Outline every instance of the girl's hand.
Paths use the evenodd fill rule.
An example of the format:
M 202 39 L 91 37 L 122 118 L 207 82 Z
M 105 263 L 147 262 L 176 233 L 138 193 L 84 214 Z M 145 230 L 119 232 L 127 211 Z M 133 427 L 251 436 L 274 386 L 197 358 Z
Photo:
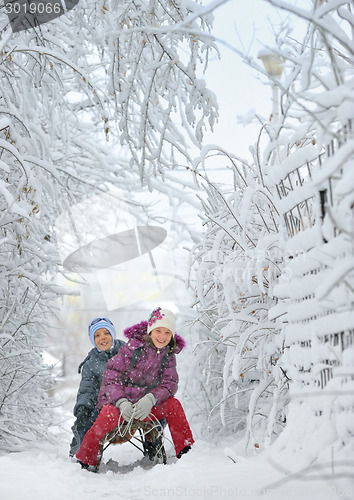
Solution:
M 132 403 L 125 398 L 121 398 L 121 399 L 117 401 L 116 406 L 119 409 L 122 416 L 125 421 L 128 421 L 132 419 L 134 413 L 134 409 Z
M 152 408 L 156 403 L 156 400 L 152 393 L 148 393 L 139 400 L 134 406 L 134 418 L 138 420 L 144 420 L 149 415 Z

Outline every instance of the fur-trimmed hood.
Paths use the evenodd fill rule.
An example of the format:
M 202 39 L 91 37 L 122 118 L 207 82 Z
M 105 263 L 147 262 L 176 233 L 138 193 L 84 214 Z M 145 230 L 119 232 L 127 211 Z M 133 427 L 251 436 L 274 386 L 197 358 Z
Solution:
M 127 328 L 123 332 L 124 336 L 130 340 L 136 340 L 141 342 L 141 343 L 145 342 L 145 338 L 147 334 L 148 321 L 143 321 L 139 323 Z M 174 353 L 177 354 L 184 348 L 186 344 L 184 339 L 176 333 L 174 337 L 176 342 L 176 347 Z
M 98 400 L 98 410 L 107 404 L 115 404 L 119 399 L 126 398 L 134 404 L 148 393 L 152 393 L 156 400 L 157 404 L 163 403 L 177 392 L 178 386 L 178 376 L 176 366 L 176 354 L 182 350 L 185 344 L 184 340 L 180 336 L 175 335 L 176 344 L 174 352 L 170 353 L 165 349 L 159 349 L 147 342 L 147 321 L 143 321 L 124 330 L 124 335 L 128 338 L 127 342 L 108 363 L 103 379 Z M 134 357 L 138 350 L 138 357 L 134 362 Z

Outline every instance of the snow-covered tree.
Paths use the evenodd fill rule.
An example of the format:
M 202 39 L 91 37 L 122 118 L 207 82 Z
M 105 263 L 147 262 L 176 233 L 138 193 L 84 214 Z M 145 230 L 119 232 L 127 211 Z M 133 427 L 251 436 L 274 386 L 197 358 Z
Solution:
M 279 215 L 274 203 L 272 192 L 266 184 L 262 173 L 263 165 L 257 163 L 257 153 L 251 165 L 230 154 L 223 153 L 234 172 L 234 185 L 226 192 L 214 185 L 201 174 L 207 198 L 204 204 L 203 220 L 206 230 L 204 238 L 193 250 L 193 260 L 190 284 L 195 292 L 195 302 L 202 331 L 199 345 L 196 349 L 198 364 L 204 368 L 205 378 L 201 385 L 213 396 L 213 404 L 209 406 L 209 423 L 212 428 L 224 427 L 224 432 L 234 432 L 247 429 L 246 433 L 253 446 L 258 446 L 265 436 L 272 436 L 283 423 L 284 400 L 280 400 L 280 394 L 285 387 L 284 378 L 277 365 L 282 347 L 276 327 L 268 318 L 269 309 L 274 303 L 273 292 L 274 280 L 280 272 L 280 257 L 278 249 Z M 201 170 L 207 172 L 207 164 L 215 156 L 215 151 L 206 148 L 200 160 Z M 271 415 L 271 422 L 266 420 Z
M 170 167 L 182 161 L 190 165 L 191 159 L 186 148 L 187 140 L 200 147 L 203 137 L 203 131 L 208 121 L 211 128 L 217 117 L 214 95 L 206 88 L 205 82 L 201 77 L 201 72 L 206 66 L 210 52 L 216 50 L 213 40 L 209 33 L 212 19 L 210 12 L 197 3 L 189 2 L 166 2 L 141 0 L 120 2 L 105 0 L 97 5 L 97 16 L 101 17 L 100 8 L 105 15 L 103 27 L 105 47 L 101 49 L 109 52 L 110 65 L 108 70 L 109 80 L 109 94 L 113 95 L 115 106 L 114 118 L 118 120 L 118 129 L 120 144 L 129 146 L 130 164 L 136 164 L 140 170 L 141 177 L 148 183 L 151 177 L 163 172 L 164 167 Z M 92 18 L 92 13 L 90 9 L 90 23 Z
M 205 118 L 212 124 L 217 114 L 213 97 L 198 74 L 212 44 L 210 36 L 204 38 L 203 31 L 209 27 L 209 12 L 193 2 L 172 2 L 164 6 L 159 2 L 104 2 L 82 1 L 68 14 L 34 29 L 13 34 L 4 16 L 1 21 L 0 167 L 1 245 L 0 417 L 1 449 L 14 449 L 47 434 L 48 416 L 45 411 L 50 380 L 41 359 L 46 333 L 52 317 L 52 298 L 63 291 L 53 284 L 55 273 L 61 270 L 55 242 L 54 229 L 56 217 L 72 205 L 115 184 L 130 193 L 145 186 L 166 193 L 177 212 L 178 198 L 194 203 L 178 175 L 170 178 L 170 185 L 160 184 L 162 166 L 174 169 L 176 154 L 189 161 L 187 146 L 193 136 L 195 145 L 201 142 Z M 177 110 L 181 115 L 179 128 L 174 117 Z M 182 126 L 189 133 L 182 135 Z
M 45 435 L 49 417 L 45 410 L 48 404 L 47 393 L 51 383 L 48 372 L 43 365 L 42 358 L 46 332 L 51 322 L 51 302 L 60 291 L 53 281 L 59 262 L 53 229 L 56 216 L 64 209 L 87 192 L 89 187 L 111 178 L 117 167 L 100 146 L 90 147 L 85 120 L 80 118 L 68 94 L 75 90 L 102 109 L 99 98 L 87 75 L 74 64 L 66 54 L 68 47 L 60 41 L 59 32 L 69 29 L 64 19 L 35 32 L 17 34 L 10 38 L 8 26 L 2 31 L 0 120 L 1 124 L 0 152 L 1 156 L 1 303 L 0 418 L 2 449 L 26 445 L 40 435 Z M 97 170 L 97 161 L 104 165 L 104 174 Z
M 305 36 L 297 41 L 286 24 L 277 35 L 274 47 L 267 47 L 283 61 L 284 74 L 282 79 L 275 77 L 271 83 L 280 89 L 281 112 L 278 120 L 261 120 L 261 134 L 269 137 L 264 149 L 255 146 L 252 163 L 246 166 L 246 173 L 233 153 L 228 153 L 229 167 L 234 171 L 235 181 L 228 195 L 211 186 L 205 208 L 206 233 L 194 250 L 192 281 L 199 321 L 206 323 L 211 332 L 204 331 L 196 351 L 205 374 L 202 384 L 208 383 L 213 393 L 219 388 L 219 405 L 211 409 L 211 417 L 217 411 L 226 431 L 237 430 L 241 418 L 246 426 L 246 445 L 268 445 L 286 422 L 288 430 L 277 443 L 287 445 L 291 434 L 293 447 L 303 446 L 309 435 L 300 423 L 309 416 L 326 414 L 328 420 L 321 420 L 321 431 L 331 429 L 323 446 L 336 438 L 344 443 L 353 431 L 348 419 L 352 418 L 353 402 L 338 393 L 338 401 L 329 398 L 323 407 L 322 396 L 331 389 L 349 391 L 352 383 L 352 370 L 348 368 L 352 359 L 353 305 L 352 257 L 353 253 L 352 175 L 353 61 L 353 1 L 309 1 L 302 8 L 281 0 L 268 0 L 270 4 L 303 21 Z M 257 61 L 244 55 L 245 62 L 260 73 L 266 73 Z M 325 385 L 325 389 L 312 399 L 306 396 L 306 389 L 310 393 Z M 309 427 L 311 434 L 319 421 L 314 419 Z M 319 276 L 326 280 L 324 288 L 318 281 Z M 213 355 L 218 365 L 209 362 Z M 209 355 L 205 364 L 206 345 Z M 217 380 L 210 375 L 218 372 Z M 319 448 L 312 447 L 314 456 Z
M 354 6 L 352 1 L 313 2 L 308 10 L 300 9 L 288 4 L 271 0 L 272 4 L 282 8 L 308 23 L 308 30 L 302 43 L 285 43 L 281 48 L 281 55 L 287 58 L 288 77 L 283 90 L 291 97 L 288 101 L 288 115 L 300 122 L 286 147 L 280 149 L 279 163 L 273 171 L 272 179 L 276 184 L 280 200 L 278 207 L 282 217 L 282 250 L 292 254 L 292 259 L 287 263 L 275 292 L 285 307 L 286 314 L 280 323 L 285 346 L 281 364 L 291 381 L 287 430 L 277 446 L 290 446 L 297 450 L 305 448 L 308 458 L 316 458 L 322 451 L 327 452 L 329 445 L 336 452 L 353 438 L 353 370 L 349 367 L 353 360 L 354 295 L 353 252 L 354 248 L 353 197 L 353 105 L 354 97 L 353 76 L 354 44 L 353 40 Z M 304 428 L 298 424 L 302 418 L 308 418 L 309 425 Z

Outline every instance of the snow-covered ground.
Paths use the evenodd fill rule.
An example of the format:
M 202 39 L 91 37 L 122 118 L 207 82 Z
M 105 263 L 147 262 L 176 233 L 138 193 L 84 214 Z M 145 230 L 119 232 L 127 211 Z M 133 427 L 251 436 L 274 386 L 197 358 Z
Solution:
M 100 471 L 97 475 L 81 469 L 74 459 L 67 457 L 71 437 L 70 428 L 73 420 L 70 416 L 74 392 L 59 409 L 58 418 L 62 420 L 63 426 L 58 444 L 43 444 L 29 451 L 6 454 L 0 452 L 0 500 L 99 500 L 107 498 L 139 500 L 146 498 L 196 498 L 200 499 L 257 498 L 313 500 L 354 499 L 354 481 L 349 478 L 350 464 L 344 464 L 341 470 L 333 470 L 330 464 L 320 467 L 308 467 L 300 453 L 292 456 L 289 450 L 274 454 L 261 453 L 258 457 L 244 457 L 241 446 L 234 443 L 232 438 L 216 445 L 197 438 L 196 443 L 190 452 L 179 460 L 174 457 L 171 443 L 166 438 L 165 445 L 168 457 L 167 464 L 152 465 L 141 453 L 128 443 L 112 446 L 106 450 Z
M 338 498 L 353 499 L 354 485 L 347 479 L 332 480 L 323 478 L 317 469 L 312 472 L 318 479 L 312 480 L 305 474 L 303 479 L 294 478 L 278 469 L 288 469 L 286 457 L 261 457 L 234 462 L 225 455 L 225 442 L 217 447 L 198 440 L 192 451 L 178 461 L 170 456 L 167 465 L 156 465 L 152 467 L 140 453 L 128 444 L 116 446 L 110 454 L 107 449 L 102 470 L 98 475 L 81 469 L 79 465 L 67 457 L 68 441 L 58 446 L 50 445 L 29 451 L 0 456 L 1 483 L 0 488 L 0 499 L 5 500 L 95 500 L 107 498 L 116 498 L 140 500 L 144 498 L 248 498 L 332 500 Z M 295 473 L 294 460 L 291 466 L 292 472 Z M 295 464 L 301 469 L 301 459 Z

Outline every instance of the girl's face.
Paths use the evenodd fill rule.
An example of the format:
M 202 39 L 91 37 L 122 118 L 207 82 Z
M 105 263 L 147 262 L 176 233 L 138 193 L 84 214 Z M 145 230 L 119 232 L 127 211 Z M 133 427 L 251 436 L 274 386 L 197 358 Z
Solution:
M 113 340 L 109 332 L 106 328 L 101 328 L 96 331 L 94 335 L 94 340 L 96 345 L 101 351 L 105 351 L 109 350 L 112 346 L 113 342 Z
M 153 343 L 157 348 L 162 348 L 166 347 L 169 343 L 172 337 L 172 332 L 168 329 L 164 327 L 158 327 L 151 331 L 150 335 Z

